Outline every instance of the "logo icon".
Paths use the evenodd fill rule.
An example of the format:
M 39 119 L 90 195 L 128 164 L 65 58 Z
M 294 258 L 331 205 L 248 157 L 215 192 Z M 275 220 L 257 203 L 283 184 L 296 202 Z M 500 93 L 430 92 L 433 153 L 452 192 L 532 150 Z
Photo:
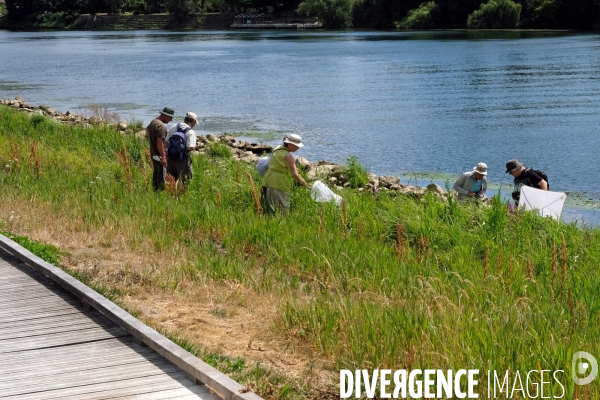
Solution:
M 589 353 L 581 351 L 574 354 L 572 360 L 572 371 L 574 383 L 578 385 L 586 385 L 590 383 L 595 379 L 598 374 L 598 363 L 595 357 Z M 579 377 L 586 374 L 588 375 L 584 377 Z

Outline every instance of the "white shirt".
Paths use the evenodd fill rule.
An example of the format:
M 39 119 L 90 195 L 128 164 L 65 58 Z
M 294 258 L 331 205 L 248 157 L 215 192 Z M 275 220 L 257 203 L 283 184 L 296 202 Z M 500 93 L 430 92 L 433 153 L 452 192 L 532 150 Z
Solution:
M 186 140 L 186 148 L 192 148 L 196 147 L 197 141 L 197 136 L 193 129 L 189 129 L 185 134 Z M 177 126 L 179 125 L 181 130 L 190 127 L 187 123 L 182 122 L 178 124 L 173 124 L 169 129 L 167 135 L 165 139 L 168 142 L 170 138 L 177 130 Z

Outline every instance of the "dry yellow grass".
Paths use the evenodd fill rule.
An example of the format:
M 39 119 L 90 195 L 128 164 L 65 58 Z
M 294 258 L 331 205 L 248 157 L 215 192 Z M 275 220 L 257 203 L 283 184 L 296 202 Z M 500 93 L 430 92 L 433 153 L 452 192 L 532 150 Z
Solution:
M 89 278 L 93 282 L 121 292 L 114 300 L 121 306 L 135 313 L 139 319 L 151 326 L 183 339 L 197 347 L 233 358 L 242 358 L 248 366 L 258 362 L 291 381 L 314 388 L 316 398 L 326 398 L 332 392 L 328 386 L 335 378 L 326 360 L 319 359 L 312 349 L 293 338 L 283 337 L 271 329 L 278 324 L 278 310 L 284 298 L 268 293 L 257 293 L 240 283 L 180 280 L 175 290 L 165 288 L 165 284 L 182 262 L 182 254 L 157 251 L 151 243 L 143 244 L 137 250 L 128 246 L 125 238 L 133 233 L 124 228 L 113 224 L 106 224 L 91 231 L 82 221 L 63 214 L 55 214 L 47 205 L 33 199 L 24 205 L 21 199 L 5 199 L 0 215 L 0 219 L 8 222 L 11 232 L 58 247 L 63 253 L 61 261 L 64 266 Z

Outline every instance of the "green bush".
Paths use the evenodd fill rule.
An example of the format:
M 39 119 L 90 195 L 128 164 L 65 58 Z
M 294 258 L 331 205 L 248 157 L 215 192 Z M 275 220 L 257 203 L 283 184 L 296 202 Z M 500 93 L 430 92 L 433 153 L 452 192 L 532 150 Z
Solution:
M 431 1 L 426 3 L 422 3 L 417 9 L 409 11 L 406 17 L 400 21 L 395 23 L 397 29 L 433 29 L 437 27 L 436 21 L 438 10 L 438 6 L 435 2 Z
M 333 28 L 349 28 L 353 26 L 353 14 L 354 0 L 306 0 L 300 3 L 296 11 L 298 14 L 313 15 L 322 20 L 324 27 Z
M 467 21 L 467 29 L 505 29 L 518 27 L 522 6 L 510 0 L 490 0 L 489 2 L 481 5 L 479 10 L 477 10 L 468 16 Z
M 347 165 L 346 167 L 345 174 L 351 187 L 354 188 L 362 187 L 368 183 L 368 177 L 366 169 L 360 164 L 356 156 L 350 156 L 347 161 Z
M 228 146 L 222 143 L 213 143 L 209 144 L 206 150 L 206 154 L 214 158 L 230 158 L 231 156 L 231 152 Z

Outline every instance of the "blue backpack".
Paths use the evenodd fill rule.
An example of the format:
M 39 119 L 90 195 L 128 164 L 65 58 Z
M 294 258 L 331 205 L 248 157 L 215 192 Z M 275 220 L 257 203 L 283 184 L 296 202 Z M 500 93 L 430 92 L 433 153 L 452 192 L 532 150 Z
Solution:
M 173 161 L 183 161 L 188 155 L 186 144 L 186 139 L 185 134 L 192 128 L 188 127 L 182 129 L 178 123 L 177 130 L 172 135 L 169 139 L 167 146 L 167 158 Z

